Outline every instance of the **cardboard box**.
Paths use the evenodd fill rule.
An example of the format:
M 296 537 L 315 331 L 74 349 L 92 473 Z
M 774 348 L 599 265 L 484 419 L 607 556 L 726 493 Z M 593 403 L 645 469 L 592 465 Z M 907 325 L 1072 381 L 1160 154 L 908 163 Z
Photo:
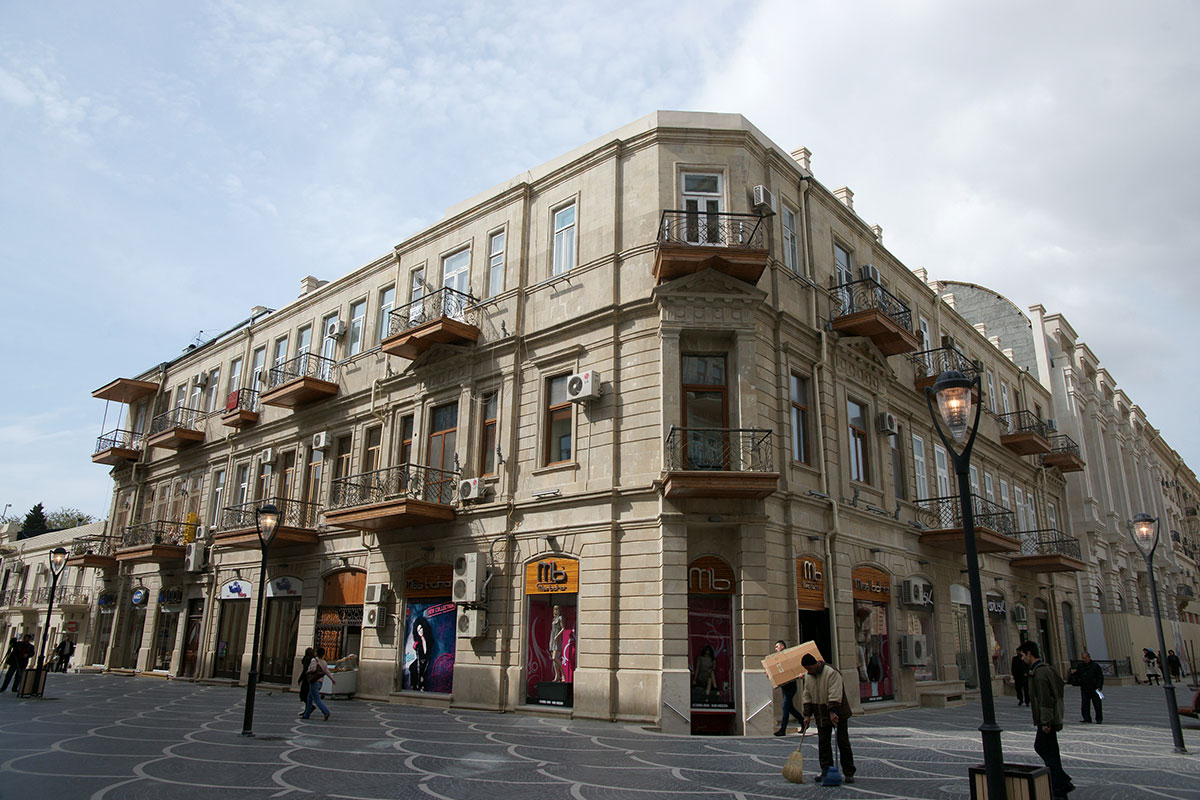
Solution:
M 762 661 L 763 667 L 772 683 L 776 687 L 796 679 L 807 673 L 801 663 L 803 656 L 810 653 L 819 661 L 824 661 L 823 657 L 814 641 L 806 642 L 770 655 Z

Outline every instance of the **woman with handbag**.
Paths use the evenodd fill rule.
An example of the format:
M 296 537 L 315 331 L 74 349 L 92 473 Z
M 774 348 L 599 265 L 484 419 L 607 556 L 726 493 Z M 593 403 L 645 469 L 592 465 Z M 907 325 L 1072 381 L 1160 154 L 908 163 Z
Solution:
M 337 683 L 323 658 L 325 651 L 323 647 L 318 647 L 313 658 L 308 667 L 306 674 L 308 678 L 308 696 L 305 711 L 300 718 L 309 719 L 314 707 L 320 708 L 326 721 L 330 716 L 329 710 L 324 704 L 320 697 L 320 692 L 324 677 L 328 676 L 332 684 Z

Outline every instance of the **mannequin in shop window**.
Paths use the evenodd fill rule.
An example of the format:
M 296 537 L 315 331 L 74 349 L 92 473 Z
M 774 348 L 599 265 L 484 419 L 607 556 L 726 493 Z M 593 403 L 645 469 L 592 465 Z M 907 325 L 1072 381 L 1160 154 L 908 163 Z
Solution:
M 708 697 L 716 696 L 715 657 L 715 651 L 711 645 L 705 645 L 696 661 L 693 678 L 693 687 L 701 688 Z
M 563 666 L 563 656 L 566 633 L 564 620 L 562 616 L 560 606 L 556 604 L 552 609 L 552 618 L 550 636 L 550 655 L 554 682 L 562 682 L 565 678 Z

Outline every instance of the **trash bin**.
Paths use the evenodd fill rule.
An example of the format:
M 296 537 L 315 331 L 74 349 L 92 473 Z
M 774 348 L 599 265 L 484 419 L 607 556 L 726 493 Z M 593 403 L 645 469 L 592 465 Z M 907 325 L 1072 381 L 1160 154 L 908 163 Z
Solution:
M 1049 770 L 1044 766 L 1039 766 L 1004 763 L 1004 777 L 1006 794 L 1010 798 L 1029 798 L 1029 800 L 1052 800 L 1052 795 Z M 984 765 L 977 765 L 969 768 L 971 783 L 971 800 L 988 800 L 989 796 Z

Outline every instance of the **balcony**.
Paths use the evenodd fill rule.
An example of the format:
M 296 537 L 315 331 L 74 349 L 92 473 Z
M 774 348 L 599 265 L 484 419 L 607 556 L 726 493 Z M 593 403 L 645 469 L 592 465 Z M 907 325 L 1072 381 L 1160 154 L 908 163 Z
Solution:
M 915 389 L 923 395 L 926 387 L 932 386 L 943 371 L 956 370 L 963 373 L 969 379 L 975 379 L 979 374 L 978 365 L 955 347 L 951 346 L 944 347 L 913 353 L 909 357 L 915 368 Z M 978 400 L 978 391 L 975 398 Z
M 917 500 L 919 519 L 927 527 L 920 537 L 920 543 L 956 553 L 965 553 L 965 538 L 959 497 L 954 496 Z M 1021 543 L 1017 533 L 1014 513 L 977 495 L 970 495 L 973 506 L 977 553 L 1012 552 L 1020 551 Z
M 213 534 L 213 545 L 219 547 L 257 549 L 261 546 L 257 531 L 256 510 L 268 504 L 274 505 L 280 511 L 280 519 L 272 543 L 272 547 L 283 545 L 315 545 L 318 541 L 322 510 L 320 505 L 283 498 L 274 497 L 227 507 L 222 512 L 220 530 Z
M 56 591 L 54 597 L 55 607 L 88 607 L 90 594 L 84 590 L 69 587 L 59 586 Z M 33 602 L 38 606 L 46 606 L 50 599 L 50 586 L 44 586 L 34 591 Z
M 35 610 L 37 607 L 34 601 L 33 592 L 20 591 L 13 589 L 9 589 L 0 598 L 0 606 L 6 607 L 13 610 Z
M 131 404 L 136 402 L 144 397 L 155 394 L 159 388 L 159 384 L 154 382 L 120 378 L 92 392 L 93 398 L 102 399 L 107 401 Z
M 196 409 L 178 407 L 154 417 L 147 442 L 150 446 L 176 450 L 203 442 L 205 414 Z
M 776 491 L 780 473 L 773 471 L 772 431 L 756 429 L 679 428 L 672 426 L 665 440 L 665 468 L 663 480 L 664 496 L 671 499 L 696 498 L 763 499 Z
M 1051 529 L 1020 532 L 1021 546 L 1020 555 L 1012 559 L 1012 566 L 1040 573 L 1079 571 L 1084 571 L 1087 567 L 1081 559 L 1080 543 L 1077 539 L 1065 536 L 1059 531 Z
M 113 537 L 101 535 L 78 537 L 73 541 L 70 548 L 70 554 L 65 562 L 67 566 L 80 567 L 88 567 L 106 570 L 116 566 L 117 562 L 114 556 L 115 542 Z
M 1195 596 L 1195 592 L 1192 586 L 1184 584 L 1180 584 L 1176 586 L 1176 593 L 1179 598 L 1186 600 L 1192 600 Z
M 831 324 L 833 330 L 846 335 L 868 337 L 885 356 L 916 351 L 920 345 L 920 340 L 912 331 L 912 314 L 910 308 L 875 280 L 869 278 L 836 286 L 833 291 L 833 306 Z
M 122 563 L 149 563 L 178 565 L 182 564 L 186 549 L 186 543 L 193 540 L 196 526 L 184 522 L 157 520 L 127 526 L 114 553 L 116 560 Z
M 239 389 L 229 394 L 226 400 L 225 408 L 221 419 L 222 425 L 238 429 L 255 424 L 259 421 L 260 413 L 259 391 L 249 389 Z
M 117 429 L 109 432 L 98 438 L 95 450 L 92 458 L 92 462 L 112 466 L 116 466 L 131 462 L 136 462 L 140 457 L 144 442 L 142 435 L 133 431 Z
M 1063 473 L 1084 471 L 1085 463 L 1080 456 L 1080 449 L 1078 444 L 1070 437 L 1064 434 L 1054 434 L 1049 436 L 1050 452 L 1042 456 L 1042 465 L 1056 467 Z
M 391 312 L 389 318 L 389 333 L 381 343 L 382 352 L 413 360 L 437 343 L 472 345 L 479 340 L 477 301 L 473 296 L 447 287 L 430 293 Z
M 761 216 L 753 214 L 664 210 L 661 218 L 654 267 L 654 276 L 658 284 L 707 268 L 711 268 L 753 285 L 757 284 L 768 262 L 769 253 L 766 240 L 766 227 Z
M 1028 409 L 1001 415 L 997 418 L 1001 431 L 1001 444 L 1018 455 L 1030 455 L 1047 454 L 1051 452 L 1051 445 L 1048 438 L 1049 432 L 1046 423 Z
M 336 479 L 332 482 L 331 501 L 325 517 L 329 524 L 346 528 L 379 531 L 452 521 L 456 517 L 453 505 L 458 491 L 459 473 L 413 464 L 402 465 Z
M 261 404 L 294 409 L 321 400 L 337 396 L 338 367 L 334 360 L 313 354 L 307 353 L 278 364 L 268 371 L 268 389 L 260 395 Z

